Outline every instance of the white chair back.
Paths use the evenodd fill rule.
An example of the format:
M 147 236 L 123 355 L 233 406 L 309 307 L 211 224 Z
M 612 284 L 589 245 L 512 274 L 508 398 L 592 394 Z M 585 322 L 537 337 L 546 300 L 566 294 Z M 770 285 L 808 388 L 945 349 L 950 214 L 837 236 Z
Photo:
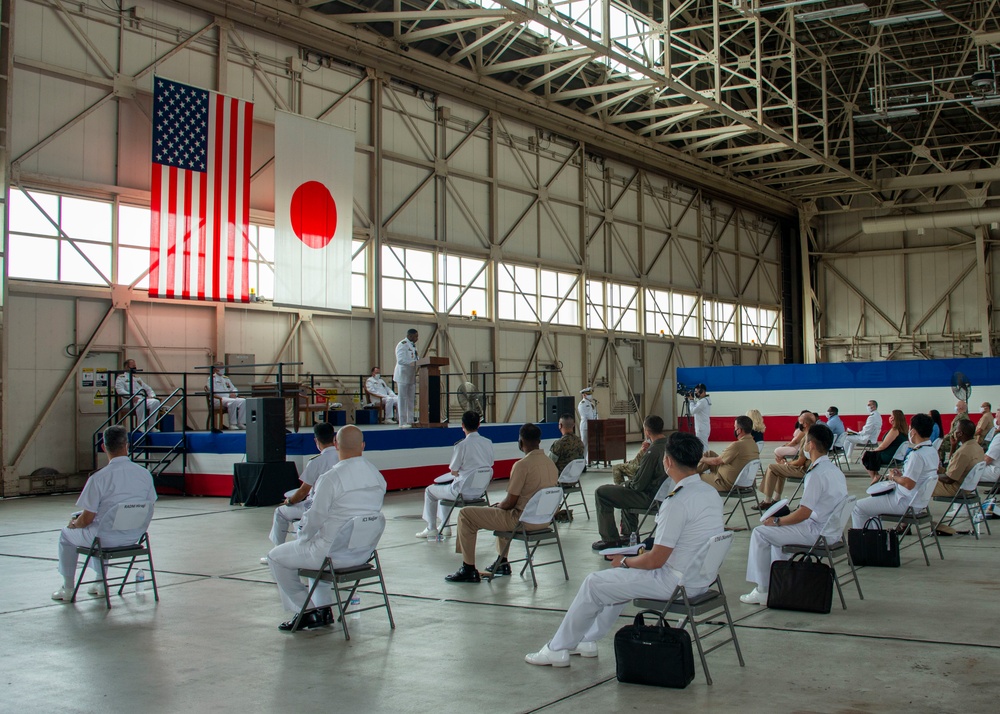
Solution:
M 662 503 L 675 487 L 674 481 L 668 476 L 664 479 L 653 498 L 653 501 L 657 503 Z
M 101 532 L 118 531 L 147 530 L 153 515 L 154 505 L 153 501 L 131 501 L 117 504 L 102 522 L 110 524 L 107 528 L 101 528 Z
M 986 464 L 981 461 L 974 466 L 964 478 L 959 488 L 963 491 L 971 492 L 976 490 L 983 475 Z
M 534 525 L 546 525 L 551 523 L 555 514 L 562 502 L 563 495 L 561 487 L 552 487 L 539 490 L 529 500 L 519 520 L 524 523 Z
M 482 498 L 492 481 L 493 475 L 493 470 L 490 466 L 476 470 L 468 479 L 462 487 L 462 497 L 468 499 L 475 499 Z
M 574 484 L 578 483 L 583 473 L 586 463 L 584 459 L 578 459 L 568 463 L 564 468 L 558 478 L 558 483 L 567 484 Z
M 351 518 L 340 527 L 327 554 L 334 560 L 334 567 L 349 567 L 365 563 L 371 556 L 377 546 L 385 527 L 385 516 L 378 511 Z
M 832 445 L 831 450 L 836 449 L 843 449 L 848 435 L 846 432 L 842 432 L 835 437 Z
M 897 449 L 892 458 L 893 461 L 902 462 L 908 450 L 912 448 L 912 445 L 908 442 L 904 441 Z
M 931 476 L 926 479 L 921 485 L 914 489 L 913 494 L 909 505 L 916 511 L 920 511 L 926 508 L 929 503 L 935 486 L 938 482 L 937 477 Z
M 758 451 L 759 454 L 762 454 L 764 449 L 764 441 L 757 441 L 756 444 Z
M 752 486 L 754 482 L 761 463 L 758 458 L 747 463 L 743 468 L 735 481 L 734 486 L 742 488 Z
M 730 531 L 710 537 L 692 561 L 687 571 L 680 576 L 678 584 L 683 585 L 693 576 L 697 574 L 702 581 L 713 581 L 717 575 L 726 556 L 731 548 L 735 534 Z
M 830 542 L 838 541 L 843 538 L 843 534 L 848 522 L 851 518 L 854 506 L 857 500 L 856 496 L 848 496 L 832 511 L 822 529 L 821 534 Z
M 989 444 L 992 440 L 996 434 L 997 430 L 997 426 L 994 426 L 986 433 L 983 439 L 983 444 Z
M 939 451 L 943 442 L 943 437 L 940 437 L 932 441 L 932 446 L 935 451 Z

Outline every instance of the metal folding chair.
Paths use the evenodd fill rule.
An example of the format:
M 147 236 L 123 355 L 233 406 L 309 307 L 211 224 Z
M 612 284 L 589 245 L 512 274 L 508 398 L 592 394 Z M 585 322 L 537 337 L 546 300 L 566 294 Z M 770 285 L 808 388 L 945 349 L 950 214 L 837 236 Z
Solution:
M 571 505 L 583 505 L 589 521 L 589 511 L 582 486 L 580 482 L 586 464 L 583 458 L 568 463 L 558 478 L 558 483 L 563 492 L 563 498 L 560 509 L 564 509 L 568 512 Z M 568 500 L 570 493 L 578 493 L 581 499 L 580 502 L 569 504 Z
M 728 532 L 711 537 L 702 549 L 703 557 L 694 559 L 693 563 L 698 565 L 697 569 L 682 575 L 673 592 L 666 600 L 639 598 L 633 600 L 633 605 L 644 610 L 659 612 L 665 619 L 671 616 L 679 617 L 678 627 L 682 628 L 689 622 L 708 686 L 713 683 L 705 656 L 729 643 L 733 642 L 741 668 L 745 665 L 719 573 L 720 568 L 732 544 L 734 533 Z M 708 591 L 695 596 L 689 596 L 686 584 L 697 574 L 703 580 L 713 578 Z M 706 649 L 703 640 L 727 628 L 730 636 Z M 714 625 L 714 629 L 707 632 L 699 632 L 698 625 Z M 721 611 L 727 621 L 723 624 L 716 621 Z
M 932 501 L 947 503 L 946 516 L 954 506 L 958 508 L 945 525 L 952 526 L 955 520 L 964 508 L 966 512 L 973 534 L 978 541 L 979 537 L 972 511 L 973 506 L 977 506 L 982 518 L 982 522 L 986 527 L 987 533 L 991 535 L 989 522 L 986 517 L 981 496 L 978 490 L 978 486 L 986 465 L 983 461 L 974 466 L 964 478 L 955 495 L 951 497 L 945 496 L 932 497 Z M 938 525 L 944 522 L 943 517 Z
M 453 499 L 442 499 L 438 502 L 449 509 L 439 527 L 439 532 L 450 526 L 449 522 L 454 509 L 469 506 L 491 505 L 489 499 L 487 490 L 492 481 L 493 469 L 486 467 L 475 471 L 469 478 L 463 486 L 462 492 Z
M 330 584 L 336 600 L 337 615 L 346 640 L 350 640 L 346 615 L 385 607 L 392 630 L 395 626 L 376 547 L 385 528 L 385 516 L 381 513 L 373 513 L 355 517 L 343 525 L 335 538 L 331 551 L 324 559 L 319 570 L 299 569 L 299 576 L 311 579 L 312 584 L 302 607 L 296 616 L 292 631 L 297 631 L 305 614 L 317 608 L 310 607 L 313 595 L 321 582 Z M 382 603 L 368 606 L 349 609 L 350 603 L 359 587 L 377 584 L 381 591 Z M 341 567 L 335 567 L 333 561 L 334 556 L 340 562 L 362 559 L 362 563 Z
M 897 468 L 903 465 L 906 455 L 912 447 L 908 442 L 903 442 L 897 449 L 890 461 L 884 466 L 881 472 L 881 478 L 885 479 L 892 468 Z
M 903 515 L 893 514 L 879 514 L 884 524 L 888 518 L 898 518 L 897 527 L 905 525 L 910 526 L 916 530 L 918 541 L 923 553 L 928 568 L 930 563 L 927 553 L 927 548 L 922 530 L 926 525 L 936 545 L 941 559 L 944 559 L 939 539 L 928 507 L 934 487 L 937 482 L 937 478 L 928 478 L 919 488 L 915 490 Z M 905 546 L 900 545 L 900 551 L 909 546 L 913 543 Z M 904 536 L 900 535 L 900 544 Z
M 728 493 L 724 497 L 723 511 L 725 512 L 730 501 L 735 498 L 736 502 L 727 513 L 725 525 L 729 523 L 732 516 L 739 507 L 742 511 L 749 531 L 751 526 L 745 504 L 748 500 L 753 503 L 755 507 L 760 506 L 755 485 L 756 477 L 761 465 L 760 460 L 752 460 L 744 466 Z
M 643 527 L 649 516 L 655 517 L 658 512 L 659 505 L 673 489 L 675 485 L 671 478 L 667 477 L 661 484 L 648 507 L 644 509 L 640 508 L 632 508 L 622 509 L 622 511 L 637 516 L 642 516 L 637 525 L 636 534 L 640 542 L 644 539 Z M 647 535 L 651 535 L 655 530 L 655 524 L 654 526 Z
M 525 555 L 524 559 L 510 560 L 509 564 L 524 562 L 519 575 L 523 576 L 525 570 L 530 568 L 533 586 L 537 588 L 535 569 L 547 565 L 559 563 L 563 566 L 565 580 L 569 579 L 557 524 L 553 519 L 563 500 L 563 492 L 560 486 L 540 490 L 531 497 L 520 517 L 517 527 L 512 531 L 494 531 L 494 536 L 508 540 L 502 553 L 498 556 L 486 578 L 491 583 L 499 566 L 508 555 L 511 543 L 515 540 L 522 541 L 525 547 Z M 559 559 L 537 564 L 533 559 L 539 546 L 557 545 Z M 545 528 L 529 530 L 527 525 L 545 525 Z
M 70 601 L 74 603 L 81 584 L 102 583 L 104 590 L 107 609 L 111 609 L 109 582 L 119 583 L 117 594 L 121 595 L 126 585 L 136 583 L 135 578 L 128 580 L 137 561 L 148 564 L 155 602 L 159 600 L 148 532 L 148 528 L 153 515 L 154 501 L 133 501 L 116 504 L 107 514 L 90 547 L 82 546 L 76 548 L 78 554 L 87 556 L 76 582 Z M 142 534 L 136 543 L 118 546 L 105 547 L 101 542 L 102 535 L 107 541 L 114 532 L 136 531 L 142 529 Z M 114 563 L 125 559 L 129 561 L 124 575 L 108 577 L 108 570 Z M 92 560 L 100 561 L 100 579 L 84 580 L 85 573 Z M 103 523 L 111 523 L 110 527 L 104 530 Z
M 846 461 L 844 445 L 847 437 L 847 432 L 842 432 L 835 437 L 828 455 L 842 471 L 846 466 Z
M 800 553 L 815 554 L 825 556 L 834 575 L 834 580 L 843 609 L 847 609 L 842 587 L 851 581 L 855 583 L 860 599 L 864 599 L 855 567 L 851 559 L 847 544 L 845 530 L 852 513 L 856 500 L 856 496 L 848 496 L 831 513 L 820 534 L 812 545 L 787 545 L 782 548 L 783 553 L 792 555 Z M 836 565 L 845 561 L 849 565 L 850 577 L 838 573 Z

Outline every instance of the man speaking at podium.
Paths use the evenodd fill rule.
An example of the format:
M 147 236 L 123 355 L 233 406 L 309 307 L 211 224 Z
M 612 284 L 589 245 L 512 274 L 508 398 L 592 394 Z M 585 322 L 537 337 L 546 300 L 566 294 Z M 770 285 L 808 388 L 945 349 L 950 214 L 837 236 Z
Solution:
M 417 329 L 412 328 L 407 331 L 406 338 L 398 343 L 395 350 L 396 362 L 394 373 L 394 379 L 399 390 L 398 403 L 399 423 L 401 428 L 411 428 L 414 418 L 416 382 L 416 364 L 419 359 L 415 345 L 419 337 Z

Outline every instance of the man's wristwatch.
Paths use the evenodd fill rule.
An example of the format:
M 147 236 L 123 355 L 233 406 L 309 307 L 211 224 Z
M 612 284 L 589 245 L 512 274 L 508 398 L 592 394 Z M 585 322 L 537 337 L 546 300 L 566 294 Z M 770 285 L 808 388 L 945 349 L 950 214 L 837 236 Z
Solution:
M 773 520 L 775 526 L 780 526 L 780 517 L 774 517 Z
M 620 562 L 620 567 L 625 569 L 629 569 L 630 566 L 628 566 L 627 561 L 627 557 L 623 557 L 621 563 Z

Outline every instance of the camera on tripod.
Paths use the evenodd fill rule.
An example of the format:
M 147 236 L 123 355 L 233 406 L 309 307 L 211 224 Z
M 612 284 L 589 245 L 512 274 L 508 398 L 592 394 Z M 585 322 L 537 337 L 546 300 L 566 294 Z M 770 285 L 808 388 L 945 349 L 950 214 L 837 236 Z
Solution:
M 686 399 L 695 399 L 695 390 L 680 382 L 677 382 L 676 389 L 676 393 Z

